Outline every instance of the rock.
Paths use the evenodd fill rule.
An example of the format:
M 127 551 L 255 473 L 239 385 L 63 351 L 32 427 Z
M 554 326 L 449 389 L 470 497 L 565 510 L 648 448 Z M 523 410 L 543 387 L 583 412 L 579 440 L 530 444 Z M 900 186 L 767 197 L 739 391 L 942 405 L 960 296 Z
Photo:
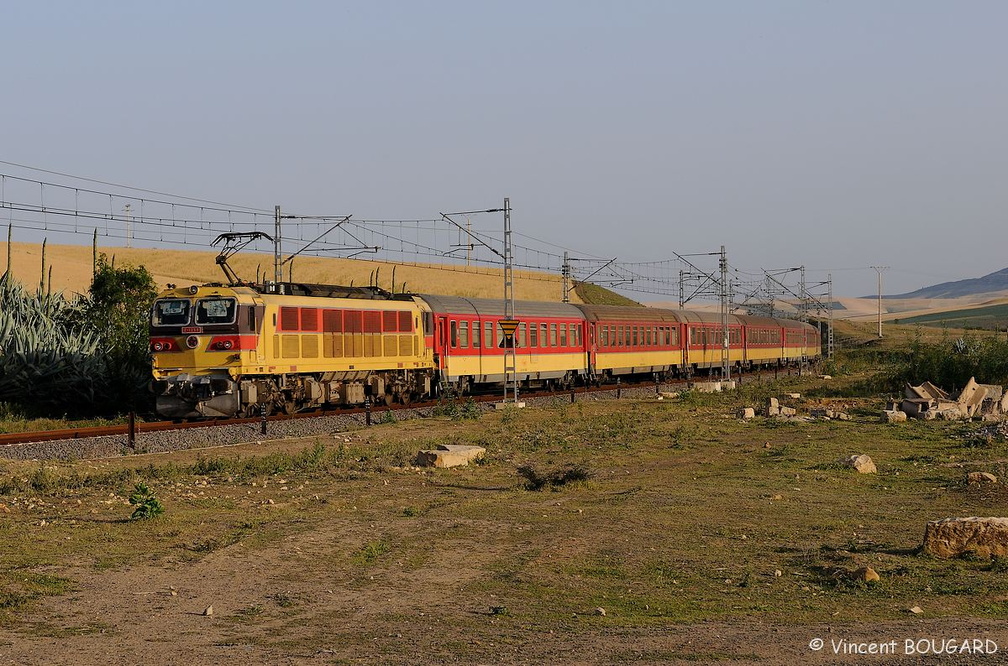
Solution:
M 967 482 L 970 484 L 982 484 L 989 483 L 993 484 L 998 482 L 996 475 L 986 472 L 971 472 L 967 474 Z
M 780 407 L 767 407 L 766 412 L 766 417 L 776 417 L 780 415 Z
M 909 613 L 917 614 L 921 614 L 925 611 L 918 606 L 914 606 L 914 607 L 907 609 Z
M 718 381 L 708 381 L 706 382 L 693 382 L 692 388 L 697 391 L 703 393 L 713 393 L 722 391 L 722 382 Z
M 202 615 L 207 616 L 212 616 L 214 613 L 213 606 L 211 605 L 207 607 L 203 611 Z
M 780 569 L 776 569 L 774 572 L 774 576 L 777 578 L 781 577 L 783 574 L 781 570 Z
M 764 446 L 762 447 L 765 449 L 770 449 L 771 447 L 771 446 L 770 442 L 765 442 Z
M 605 609 L 601 607 L 597 607 L 595 610 L 595 614 L 599 616 L 606 616 L 606 611 Z
M 485 453 L 485 447 L 459 445 L 441 445 L 435 450 L 426 450 L 418 452 L 417 461 L 417 466 L 432 466 L 442 468 L 458 466 L 466 466 L 469 462 L 483 457 Z
M 873 568 L 865 566 L 855 571 L 852 575 L 855 580 L 867 583 L 880 581 L 880 576 Z
M 778 494 L 775 494 L 771 499 L 776 501 L 780 501 L 784 499 L 782 495 Z
M 755 417 L 755 410 L 752 408 L 741 408 L 738 412 L 738 418 L 743 419 L 751 419 Z
M 898 423 L 907 421 L 907 416 L 904 412 L 897 410 L 886 410 L 882 412 L 881 421 L 885 423 Z
M 925 530 L 923 547 L 925 552 L 940 558 L 951 558 L 967 553 L 974 553 L 980 558 L 1001 557 L 1008 556 L 1008 518 L 1000 517 L 964 517 L 962 518 L 949 518 L 928 522 Z
M 779 410 L 780 406 L 778 398 L 772 397 L 768 399 L 766 405 L 766 409 L 769 413 L 772 410 Z
M 797 415 L 797 409 L 785 406 L 781 406 L 779 412 L 780 416 L 789 417 Z
M 825 380 L 830 380 L 832 379 L 831 375 L 825 374 L 821 375 L 820 374 L 820 379 Z
M 843 412 L 838 412 L 835 418 L 838 420 L 844 421 L 848 421 L 852 418 L 847 413 Z
M 824 418 L 828 419 L 832 418 L 832 411 L 827 409 L 819 408 L 814 408 L 816 409 L 811 409 L 809 413 L 811 417 L 818 418 Z
M 799 393 L 787 393 L 786 396 L 791 399 L 799 399 L 801 398 L 801 394 Z
M 856 454 L 840 461 L 847 466 L 857 470 L 860 473 L 866 474 L 877 473 L 877 468 L 875 464 L 869 456 L 865 454 Z

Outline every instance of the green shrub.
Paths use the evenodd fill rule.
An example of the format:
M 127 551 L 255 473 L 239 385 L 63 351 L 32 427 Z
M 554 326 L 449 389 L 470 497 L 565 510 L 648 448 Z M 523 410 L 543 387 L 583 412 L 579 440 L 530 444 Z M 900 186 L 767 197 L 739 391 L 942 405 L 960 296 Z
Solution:
M 146 483 L 140 482 L 136 484 L 133 492 L 129 498 L 129 503 L 136 507 L 130 517 L 133 520 L 142 520 L 154 518 L 164 512 L 164 508 L 160 501 L 156 498 Z

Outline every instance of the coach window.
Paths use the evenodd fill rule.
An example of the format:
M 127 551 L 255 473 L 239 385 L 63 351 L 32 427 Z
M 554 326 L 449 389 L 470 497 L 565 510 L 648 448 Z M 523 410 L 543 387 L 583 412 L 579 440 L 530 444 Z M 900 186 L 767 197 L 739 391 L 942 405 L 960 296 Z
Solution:
M 450 341 L 451 347 L 456 348 L 458 347 L 459 341 L 458 322 L 453 320 L 450 324 Z
M 566 324 L 559 324 L 559 347 L 567 347 L 567 328 Z
M 534 322 L 529 324 L 529 347 L 533 348 L 537 348 L 539 346 L 538 339 L 538 325 Z
M 545 323 L 540 323 L 540 341 L 541 347 L 545 348 L 550 346 L 548 330 L 549 330 L 549 326 Z
M 460 321 L 459 324 L 459 346 L 462 348 L 469 348 L 469 321 Z
M 558 345 L 557 324 L 553 323 L 554 324 L 550 324 L 550 330 L 549 347 L 555 347 Z
M 494 322 L 488 321 L 484 323 L 484 346 L 491 349 L 494 345 L 494 329 L 495 325 Z
M 480 333 L 480 325 L 479 321 L 472 321 L 472 348 L 481 348 Z
M 523 322 L 519 324 L 519 327 L 517 335 L 517 347 L 522 348 L 526 347 L 527 329 L 527 324 Z
M 582 346 L 581 333 L 581 327 L 576 324 L 570 324 L 571 338 L 573 346 L 580 347 Z

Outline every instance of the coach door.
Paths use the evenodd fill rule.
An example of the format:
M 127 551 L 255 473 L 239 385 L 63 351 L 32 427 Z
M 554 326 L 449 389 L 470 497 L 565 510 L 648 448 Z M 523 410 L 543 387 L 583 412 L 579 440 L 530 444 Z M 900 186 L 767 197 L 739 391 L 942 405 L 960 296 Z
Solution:
M 439 368 L 444 371 L 447 367 L 447 358 L 449 354 L 450 345 L 449 332 L 450 328 L 449 324 L 449 320 L 447 316 L 439 316 L 437 320 L 437 333 L 436 342 L 439 358 Z
M 588 349 L 588 375 L 593 376 L 595 372 L 597 352 L 596 325 L 594 322 L 587 322 L 586 325 L 587 329 Z

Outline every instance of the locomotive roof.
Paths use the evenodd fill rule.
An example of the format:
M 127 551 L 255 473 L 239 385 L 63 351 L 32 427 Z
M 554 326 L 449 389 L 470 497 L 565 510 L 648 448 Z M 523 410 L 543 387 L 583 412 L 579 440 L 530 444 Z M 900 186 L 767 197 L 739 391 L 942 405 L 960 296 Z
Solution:
M 433 311 L 443 313 L 480 315 L 485 316 L 503 317 L 505 313 L 505 302 L 501 299 L 468 298 L 438 295 L 420 294 L 419 298 L 428 303 Z M 584 315 L 578 308 L 570 304 L 528 301 L 515 301 L 515 317 L 558 317 L 583 319 Z

